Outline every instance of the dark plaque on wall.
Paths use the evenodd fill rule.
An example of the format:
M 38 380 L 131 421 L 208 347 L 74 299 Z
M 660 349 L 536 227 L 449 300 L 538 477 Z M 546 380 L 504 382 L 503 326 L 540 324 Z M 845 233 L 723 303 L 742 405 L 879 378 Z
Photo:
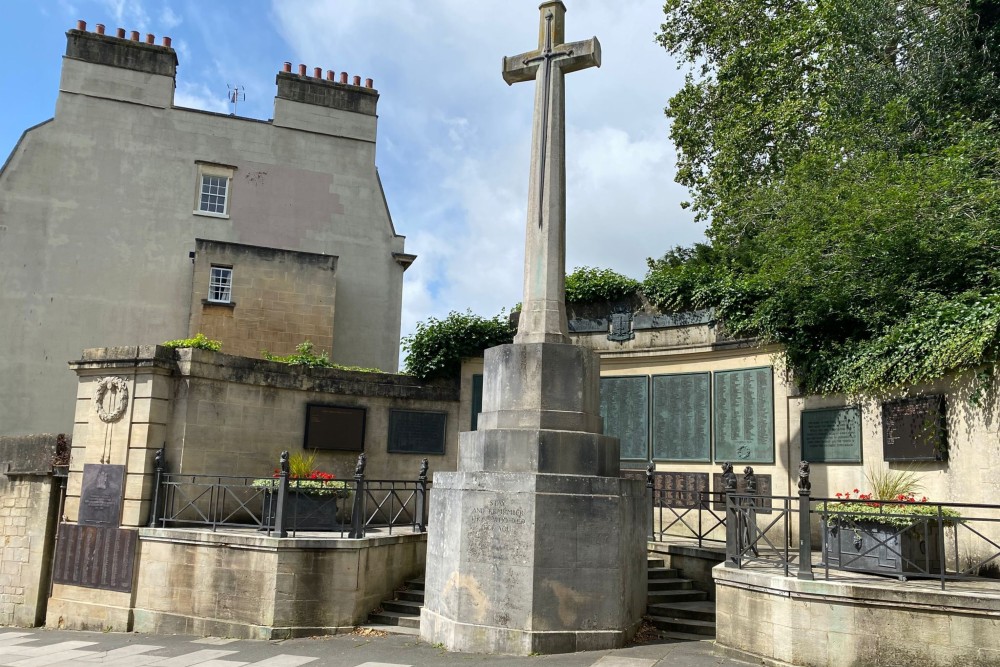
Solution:
M 124 465 L 84 464 L 83 477 L 78 518 L 78 523 L 84 525 L 118 527 L 120 520 L 123 497 L 123 486 L 125 470 Z
M 307 450 L 317 449 L 321 450 L 364 451 L 366 408 L 310 404 L 306 408 L 306 426 L 303 446 Z
M 770 497 L 772 493 L 772 476 L 768 474 L 757 474 L 757 495 L 763 496 L 755 502 L 758 513 L 771 514 L 772 504 Z M 721 473 L 714 473 L 712 482 L 714 492 L 719 495 L 714 496 L 716 500 L 713 508 L 718 511 L 725 511 L 725 506 L 721 494 L 725 491 L 725 484 Z M 737 471 L 737 493 L 742 494 L 747 493 L 745 478 L 741 469 Z
M 656 471 L 654 475 L 654 502 L 656 506 L 687 509 L 701 508 L 702 492 L 708 492 L 709 477 L 708 473 L 678 472 L 662 472 Z M 705 496 L 705 502 L 709 498 Z
M 945 423 L 945 396 L 934 395 L 896 401 L 883 404 L 882 409 L 884 461 L 941 461 L 947 459 L 947 444 Z
M 826 409 L 804 410 L 801 415 L 802 459 L 814 463 L 861 463 L 861 411 L 859 407 L 845 407 Z
M 619 476 L 624 479 L 629 479 L 642 481 L 645 484 L 647 480 L 646 475 L 646 469 L 631 469 L 621 468 Z
M 652 377 L 653 410 L 652 430 L 653 459 L 658 460 L 707 462 L 711 460 L 710 419 L 710 373 L 688 373 L 684 374 L 658 375 Z
M 604 434 L 620 439 L 620 459 L 625 460 L 648 460 L 648 446 L 648 376 L 602 377 L 600 381 L 601 407 L 601 415 L 604 421 Z
M 474 431 L 478 430 L 478 415 L 482 412 L 483 390 L 483 374 L 475 374 L 472 376 L 471 419 L 471 430 Z
M 732 461 L 737 469 L 743 463 L 774 463 L 774 420 L 772 367 L 763 367 L 750 369 L 715 372 L 714 377 L 713 418 L 716 461 Z
M 87 526 L 75 524 L 61 523 L 58 528 L 58 540 L 56 544 L 52 578 L 55 583 L 123 592 L 131 592 L 137 534 L 137 530 L 100 526 Z
M 445 433 L 447 414 L 442 412 L 403 410 L 390 410 L 388 452 L 396 453 L 445 454 Z

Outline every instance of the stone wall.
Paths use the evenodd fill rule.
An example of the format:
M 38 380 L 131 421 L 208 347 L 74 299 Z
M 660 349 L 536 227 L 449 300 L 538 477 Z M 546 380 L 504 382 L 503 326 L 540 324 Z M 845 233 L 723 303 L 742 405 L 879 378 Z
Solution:
M 140 563 L 136 581 L 135 632 L 208 635 L 254 639 L 275 639 L 350 631 L 404 582 L 423 573 L 426 554 L 426 533 L 364 538 L 360 540 L 287 538 L 143 528 L 140 532 Z
M 802 581 L 764 572 L 715 567 L 717 646 L 739 652 L 739 656 L 772 665 L 795 665 L 799 667 L 913 667 L 990 667 L 1000 664 L 1000 591 L 949 584 L 948 591 L 940 591 L 937 582 L 923 586 L 874 577 L 835 581 Z
M 40 435 L 20 438 L 0 438 L 0 626 L 32 627 L 44 622 L 48 592 L 53 540 L 57 519 L 58 492 L 51 474 L 56 435 Z

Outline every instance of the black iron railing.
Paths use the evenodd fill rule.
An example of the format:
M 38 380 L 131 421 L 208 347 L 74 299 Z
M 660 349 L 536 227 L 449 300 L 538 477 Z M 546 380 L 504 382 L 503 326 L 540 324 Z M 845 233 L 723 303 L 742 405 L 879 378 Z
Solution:
M 982 573 L 989 573 L 994 580 L 1000 572 L 1000 505 L 920 502 L 920 513 L 914 513 L 913 501 L 831 498 L 811 498 L 808 464 L 804 461 L 800 466 L 798 497 L 769 496 L 729 493 L 726 499 L 726 566 L 735 568 L 780 567 L 786 575 L 804 579 L 814 579 L 817 568 L 828 579 L 832 572 L 844 571 L 892 576 L 904 581 L 908 579 L 938 580 L 943 590 L 949 581 L 984 580 Z M 813 523 L 819 527 L 819 564 L 813 565 Z M 761 502 L 770 499 L 773 513 L 765 517 L 757 511 Z M 797 525 L 797 548 L 792 543 L 792 525 Z
M 366 480 L 364 474 L 366 459 L 360 455 L 353 480 L 326 482 L 291 478 L 288 468 L 288 453 L 283 451 L 276 477 L 262 478 L 258 477 L 167 473 L 161 451 L 157 453 L 154 490 L 149 527 L 207 527 L 214 531 L 220 528 L 250 528 L 281 537 L 312 531 L 339 533 L 339 537 L 360 538 L 376 527 L 392 532 L 403 527 L 425 533 L 428 516 L 428 496 L 431 484 L 427 478 L 427 459 L 422 460 L 417 480 Z

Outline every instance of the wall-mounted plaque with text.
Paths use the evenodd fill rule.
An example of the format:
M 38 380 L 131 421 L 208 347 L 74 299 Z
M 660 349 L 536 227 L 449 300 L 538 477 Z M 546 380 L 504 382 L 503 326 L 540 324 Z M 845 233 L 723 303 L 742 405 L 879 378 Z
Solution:
M 604 421 L 604 434 L 620 439 L 620 459 L 625 460 L 647 460 L 649 455 L 648 448 L 648 422 L 649 403 L 648 376 L 604 377 L 600 378 L 601 414 Z
M 772 367 L 761 367 L 742 370 L 722 371 L 714 373 L 713 420 L 716 461 L 730 461 L 734 463 L 774 463 L 774 416 Z
M 313 450 L 364 451 L 366 409 L 358 407 L 311 404 L 306 406 L 306 423 L 304 445 L 305 450 Z
M 390 411 L 388 449 L 389 453 L 438 454 L 445 454 L 445 433 L 447 413 L 439 412 L 394 409 Z
M 125 466 L 104 464 L 84 464 L 78 519 L 80 525 L 119 527 L 123 496 Z
M 802 459 L 814 463 L 861 463 L 861 411 L 859 407 L 838 408 L 803 410 L 801 416 Z
M 661 461 L 676 461 L 709 462 L 711 457 L 710 395 L 711 391 L 710 374 L 706 372 L 652 376 L 653 408 L 652 427 L 653 460 Z
M 882 404 L 884 461 L 941 461 L 947 459 L 947 447 L 944 396 L 934 395 L 901 400 Z

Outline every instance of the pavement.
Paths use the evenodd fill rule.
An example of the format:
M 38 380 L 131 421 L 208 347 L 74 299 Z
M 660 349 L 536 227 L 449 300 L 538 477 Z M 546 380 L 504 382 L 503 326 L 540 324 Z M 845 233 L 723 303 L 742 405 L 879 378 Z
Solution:
M 680 641 L 660 640 L 616 650 L 554 655 L 519 657 L 453 653 L 406 635 L 370 636 L 342 635 L 274 641 L 239 640 L 170 635 L 0 628 L 0 667 L 85 667 L 96 665 L 123 667 L 300 667 L 418 667 L 462 665 L 557 667 L 745 667 L 750 664 L 715 654 L 713 641 Z

